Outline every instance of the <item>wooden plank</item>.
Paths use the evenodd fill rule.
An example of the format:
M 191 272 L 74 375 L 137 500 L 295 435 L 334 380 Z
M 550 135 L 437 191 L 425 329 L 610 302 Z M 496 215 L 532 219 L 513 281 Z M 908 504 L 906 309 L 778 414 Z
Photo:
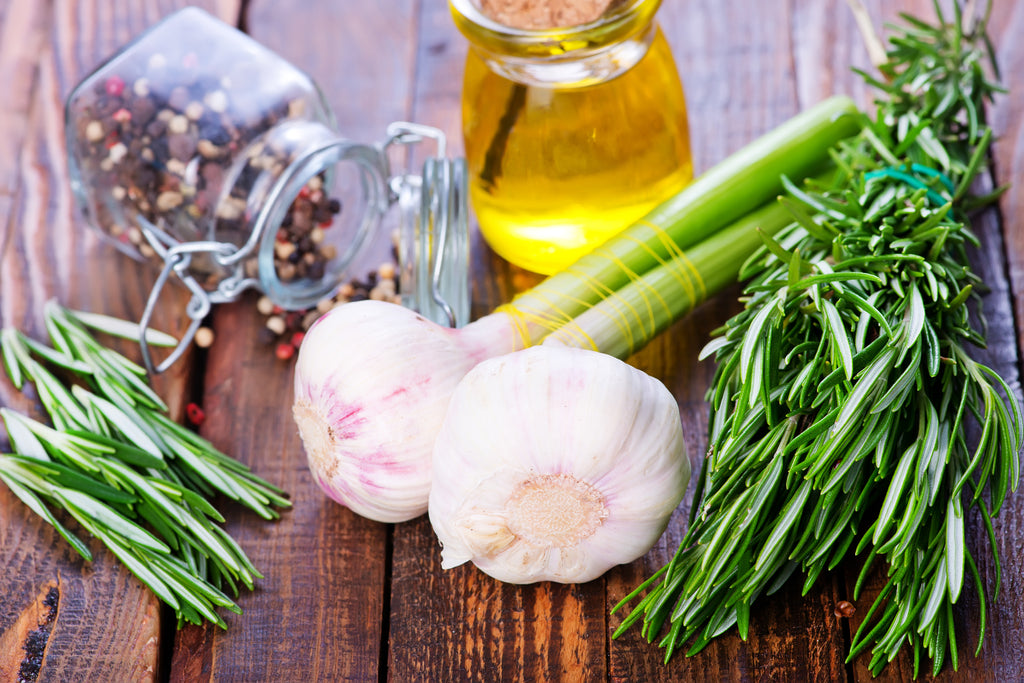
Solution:
M 805 42 L 826 23 L 816 17 L 801 31 L 801 14 L 813 3 L 761 3 L 727 2 L 705 7 L 665 3 L 658 16 L 674 52 L 686 90 L 695 169 L 699 173 L 801 110 L 831 95 L 829 68 Z M 792 582 L 776 595 L 761 600 L 752 608 L 749 641 L 743 642 L 733 628 L 690 659 L 679 653 L 664 666 L 664 651 L 645 641 L 635 627 L 610 644 L 612 681 L 654 681 L 843 680 L 843 629 L 833 613 L 838 596 L 838 579 L 826 575 L 805 598 L 800 596 L 800 584 Z M 715 329 L 738 309 L 736 286 L 709 300 L 630 361 L 664 381 L 679 401 L 693 469 L 696 474 L 707 446 L 707 405 L 703 398 L 714 373 L 714 363 L 697 361 L 698 354 Z M 681 510 L 659 543 L 643 560 L 609 574 L 608 610 L 671 558 L 687 525 Z M 628 612 L 614 615 L 609 626 L 616 628 Z M 688 512 L 694 485 L 692 481 L 683 509 Z
M 228 618 L 227 632 L 213 626 L 184 628 L 175 642 L 171 671 L 172 681 L 203 681 L 370 680 L 376 677 L 380 638 L 387 527 L 361 518 L 327 499 L 311 480 L 290 415 L 291 367 L 275 358 L 271 350 L 254 342 L 258 324 L 251 301 L 223 307 L 216 313 L 214 323 L 221 336 L 211 350 L 207 372 L 205 436 L 290 493 L 294 505 L 278 522 L 266 523 L 233 506 L 224 506 L 227 527 L 266 578 L 257 581 L 258 591 L 241 595 L 238 601 L 245 613 Z
M 438 545 L 426 517 L 396 528 L 392 585 L 388 681 L 539 681 L 543 680 L 594 681 L 605 680 L 604 649 L 604 620 L 602 612 L 603 580 L 577 585 L 546 583 L 530 586 L 507 585 L 487 577 L 470 565 L 441 572 Z
M 389 527 L 361 518 L 329 500 L 312 481 L 291 414 L 292 366 L 275 358 L 273 348 L 260 345 L 256 338 L 264 320 L 255 310 L 253 296 L 238 303 L 217 308 L 212 324 L 219 338 L 210 351 L 205 379 L 207 420 L 202 430 L 205 436 L 229 450 L 290 493 L 295 507 L 274 524 L 254 524 L 251 515 L 229 512 L 227 525 L 265 576 L 258 592 L 239 599 L 245 613 L 230 620 L 229 630 L 187 628 L 176 641 L 171 680 L 267 680 L 374 680 L 378 675 L 385 597 Z M 407 0 L 355 5 L 325 1 L 304 4 L 301 12 L 286 4 L 259 0 L 249 4 L 245 25 L 252 36 L 312 76 L 321 87 L 338 120 L 339 130 L 348 138 L 369 144 L 383 140 L 388 122 L 408 118 L 413 72 L 412 53 L 416 16 L 413 3 Z
M 503 585 L 468 565 L 444 573 L 440 568 L 440 549 L 426 517 L 395 527 L 392 572 L 388 680 L 403 681 L 473 680 L 483 681 L 602 680 L 606 679 L 605 650 L 604 580 L 573 586 L 546 583 L 535 586 Z M 455 28 L 445 3 L 423 2 L 418 40 L 416 97 L 413 108 L 415 121 L 441 128 L 449 138 L 452 154 L 461 153 L 461 76 L 467 45 Z M 507 265 L 486 248 L 474 226 L 472 249 L 474 257 L 472 300 L 475 316 L 486 313 L 537 278 Z
M 114 14 L 105 3 L 60 3 L 14 0 L 6 6 L 0 31 L 0 76 L 12 93 L 0 106 L 0 226 L 0 322 L 44 338 L 40 310 L 50 296 L 74 307 L 132 318 L 141 315 L 145 295 L 154 280 L 154 272 L 101 245 L 87 229 L 71 202 L 63 140 L 63 100 L 76 82 L 121 44 L 171 10 L 167 3 L 143 2 L 122 3 Z M 0 596 L 0 662 L 22 662 L 37 655 L 40 661 L 27 680 L 142 680 L 154 678 L 159 661 L 160 609 L 156 599 L 96 542 L 89 543 L 96 561 L 84 564 L 52 529 L 35 518 L 4 486 L 0 489 Z M 177 334 L 184 329 L 180 315 L 186 299 L 183 293 L 169 291 L 154 324 Z M 187 386 L 187 362 L 159 380 L 158 389 L 172 406 L 180 406 Z M 39 648 L 25 652 L 24 627 L 36 632 L 43 624 L 25 616 L 39 611 L 41 599 L 55 605 Z M 18 394 L 5 378 L 0 380 L 0 405 L 39 414 L 35 399 Z M 233 3 L 220 2 L 221 11 L 230 12 Z M 136 357 L 129 343 L 117 347 Z M 8 450 L 6 436 L 1 436 L 0 450 Z
M 938 679 L 946 681 L 1009 680 L 1018 678 L 1022 662 L 1017 644 L 1020 640 L 1019 606 L 1005 586 L 1019 583 L 1024 568 L 1014 548 L 1022 502 L 1018 496 L 1012 496 L 996 525 L 997 544 L 1002 557 L 1003 585 L 1000 599 L 993 605 L 989 594 L 985 646 L 979 659 L 973 656 L 977 642 L 979 605 L 973 586 L 966 588 L 955 611 L 960 668 L 955 673 L 948 663 Z M 1019 221 L 1012 212 L 1016 198 L 1011 194 L 1002 204 L 1002 223 L 995 212 L 987 212 L 975 226 L 983 246 L 970 254 L 972 265 L 990 288 L 982 303 L 989 321 L 987 349 L 973 352 L 974 357 L 996 369 L 1019 392 L 1019 360 L 1011 295 L 1014 274 L 1013 265 L 1019 251 L 1013 248 L 1020 230 Z M 999 99 L 989 114 L 1000 140 L 995 147 L 994 159 L 997 183 L 1012 179 L 1013 135 L 1019 136 L 1019 120 L 1024 108 L 1024 100 L 1019 90 Z M 1024 26 L 1024 18 L 1019 7 L 997 6 L 989 27 L 997 46 L 1004 75 L 1013 74 L 1012 65 L 1023 60 L 1012 30 L 1013 25 Z M 967 529 L 968 545 L 988 590 L 995 585 L 995 568 L 986 550 L 987 534 L 978 514 L 973 511 L 969 516 Z M 854 681 L 903 681 L 912 679 L 913 663 L 909 651 L 904 649 L 879 677 L 873 679 L 867 669 L 870 654 L 857 658 L 851 669 Z M 871 8 L 878 28 L 884 20 L 896 20 L 896 11 L 905 10 L 923 18 L 935 16 L 929 2 L 910 2 Z M 876 572 L 860 600 L 856 602 L 858 613 L 850 622 L 851 632 L 859 626 L 863 615 L 884 583 L 884 577 Z M 858 566 L 854 562 L 848 570 L 847 585 L 850 600 Z M 930 662 L 923 661 L 922 672 L 930 672 Z M 1010 139 L 1003 138 L 1008 127 Z

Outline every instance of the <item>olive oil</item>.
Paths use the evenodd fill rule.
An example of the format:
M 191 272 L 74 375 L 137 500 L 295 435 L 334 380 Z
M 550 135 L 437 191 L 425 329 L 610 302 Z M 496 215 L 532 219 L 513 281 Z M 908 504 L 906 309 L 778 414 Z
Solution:
M 484 237 L 499 256 L 530 271 L 547 274 L 564 268 L 683 187 L 693 177 L 684 94 L 667 41 L 658 28 L 645 55 L 632 68 L 609 80 L 579 87 L 548 87 L 518 83 L 494 72 L 472 49 L 467 59 L 463 95 L 463 131 L 470 178 L 470 199 Z

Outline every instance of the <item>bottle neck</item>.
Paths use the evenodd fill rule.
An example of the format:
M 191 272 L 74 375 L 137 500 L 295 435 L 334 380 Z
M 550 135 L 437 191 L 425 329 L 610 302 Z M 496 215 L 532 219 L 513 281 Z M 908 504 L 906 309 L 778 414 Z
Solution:
M 656 33 L 656 26 L 650 23 L 644 31 L 627 39 L 607 45 L 590 48 L 583 48 L 557 55 L 551 55 L 543 58 L 531 57 L 519 57 L 489 52 L 477 46 L 473 48 L 490 70 L 514 82 L 531 87 L 558 89 L 578 89 L 593 86 L 613 79 L 632 69 L 648 52 Z
M 473 51 L 492 71 L 514 82 L 529 86 L 564 89 L 588 87 L 615 78 L 635 66 L 649 50 L 657 31 L 654 17 L 661 0 L 639 0 L 618 4 L 594 21 L 576 26 L 537 29 L 525 29 L 500 24 L 480 11 L 473 0 L 450 0 L 450 6 L 456 25 L 469 40 Z

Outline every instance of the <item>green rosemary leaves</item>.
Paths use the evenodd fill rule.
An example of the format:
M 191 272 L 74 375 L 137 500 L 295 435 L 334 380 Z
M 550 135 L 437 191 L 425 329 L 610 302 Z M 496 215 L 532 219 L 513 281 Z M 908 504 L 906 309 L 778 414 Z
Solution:
M 0 454 L 0 478 L 27 506 L 51 524 L 87 560 L 93 559 L 87 546 L 51 513 L 51 507 L 62 509 L 86 531 L 102 541 L 121 562 L 177 613 L 179 623 L 208 621 L 227 627 L 217 608 L 241 612 L 224 590 L 237 594 L 239 584 L 251 589 L 260 574 L 238 544 L 218 524 L 225 520 L 208 500 L 217 493 L 236 501 L 268 520 L 279 517 L 275 507 L 290 506 L 282 491 L 253 474 L 248 467 L 219 451 L 208 441 L 168 418 L 163 400 L 147 385 L 145 369 L 96 341 L 87 328 L 137 339 L 138 328 L 127 321 L 64 309 L 51 300 L 43 310 L 52 348 L 9 328 L 0 332 L 0 357 L 13 384 L 19 388 L 31 380 L 53 427 L 2 407 L 0 411 L 14 454 Z M 177 341 L 151 331 L 150 344 L 174 345 Z M 70 383 L 58 378 L 49 368 L 75 379 Z
M 983 74 L 990 51 L 982 27 L 967 33 L 959 13 L 934 27 L 911 17 L 893 41 L 883 80 L 870 79 L 884 94 L 861 134 L 838 145 L 832 155 L 838 170 L 833 181 L 799 188 L 788 182 L 789 196 L 781 200 L 796 220 L 746 263 L 741 276 L 749 279 L 743 311 L 727 322 L 704 352 L 719 363 L 708 398 L 711 405 L 709 446 L 688 531 L 672 562 L 622 603 L 650 588 L 616 633 L 641 620 L 644 635 L 651 641 L 669 624 L 660 642 L 668 656 L 689 642 L 691 654 L 735 624 L 745 638 L 753 600 L 777 589 L 799 569 L 806 591 L 823 572 L 855 554 L 865 558 L 857 593 L 872 566 L 883 560 L 888 580 L 853 639 L 850 658 L 871 648 L 870 670 L 877 674 L 905 644 L 913 648 L 915 671 L 925 651 L 937 672 L 957 652 L 952 608 L 967 581 L 977 588 L 983 613 L 986 593 L 976 563 L 965 541 L 965 513 L 975 507 L 987 528 L 1018 480 L 1023 423 L 1016 396 L 994 371 L 971 358 L 964 346 L 985 344 L 970 308 L 981 282 L 967 265 L 966 247 L 977 242 L 966 223 L 967 193 L 985 160 L 992 134 L 983 118 L 983 104 L 997 89 Z

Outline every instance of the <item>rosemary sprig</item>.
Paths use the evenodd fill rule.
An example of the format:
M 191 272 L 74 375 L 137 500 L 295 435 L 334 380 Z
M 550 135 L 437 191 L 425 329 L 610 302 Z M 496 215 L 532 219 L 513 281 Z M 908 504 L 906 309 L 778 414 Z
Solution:
M 993 370 L 972 359 L 964 346 L 985 344 L 968 308 L 982 282 L 967 266 L 966 246 L 977 243 L 967 223 L 968 191 L 983 166 L 992 134 L 983 118 L 983 105 L 999 88 L 985 77 L 983 66 L 991 54 L 982 24 L 967 32 L 959 9 L 948 23 L 936 4 L 937 26 L 907 16 L 882 69 L 885 80 L 866 77 L 884 93 L 862 133 L 833 150 L 838 173 L 833 182 L 800 188 L 788 183 L 789 196 L 782 200 L 796 219 L 747 263 L 740 277 L 749 278 L 744 310 L 728 321 L 704 352 L 719 363 L 708 398 L 711 405 L 709 444 L 689 529 L 671 563 L 618 605 L 617 609 L 650 588 L 615 634 L 640 621 L 643 635 L 652 641 L 670 624 L 660 643 L 668 657 L 689 642 L 691 655 L 734 624 L 745 639 L 753 600 L 782 586 L 798 570 L 803 571 L 805 593 L 821 574 L 854 554 L 866 556 L 856 594 L 877 559 L 888 564 L 887 582 L 852 640 L 850 659 L 871 648 L 870 670 L 877 675 L 905 644 L 913 648 L 915 673 L 924 651 L 938 673 L 947 658 L 958 664 L 953 608 L 967 579 L 978 589 L 981 611 L 978 649 L 984 634 L 985 589 L 965 539 L 965 511 L 977 508 L 990 532 L 990 552 L 999 568 L 991 521 L 1017 483 L 1024 424 L 1015 394 Z
M 25 504 L 51 524 L 87 561 L 93 558 L 86 544 L 63 525 L 49 508 L 61 508 L 114 553 L 128 569 L 177 612 L 179 623 L 210 621 L 226 628 L 216 609 L 241 610 L 223 591 L 237 593 L 239 584 L 251 589 L 261 576 L 239 545 L 217 524 L 225 520 L 207 499 L 219 492 L 269 520 L 280 516 L 274 508 L 290 506 L 282 491 L 252 473 L 248 467 L 218 450 L 207 440 L 169 419 L 165 403 L 149 386 L 144 368 L 97 342 L 89 328 L 137 340 L 138 328 L 132 323 L 102 315 L 71 311 L 51 301 L 45 305 L 44 318 L 52 348 L 9 328 L 0 332 L 0 357 L 13 384 L 20 389 L 31 380 L 54 427 L 7 409 L 0 410 L 14 454 L 0 454 L 0 478 Z M 151 330 L 150 344 L 177 343 L 172 339 Z M 51 366 L 75 381 L 68 382 L 50 371 Z

